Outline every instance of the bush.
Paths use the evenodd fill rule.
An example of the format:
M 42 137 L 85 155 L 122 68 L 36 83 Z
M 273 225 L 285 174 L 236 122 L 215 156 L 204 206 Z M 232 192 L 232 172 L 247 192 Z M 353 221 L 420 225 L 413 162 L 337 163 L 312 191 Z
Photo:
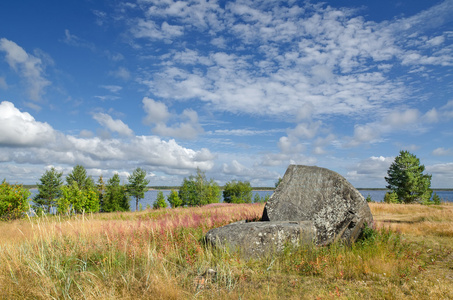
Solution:
M 62 196 L 57 199 L 57 212 L 61 214 L 66 214 L 72 211 L 76 213 L 89 212 L 98 212 L 100 207 L 99 198 L 97 191 L 93 188 L 87 188 L 81 189 L 77 183 L 78 182 L 74 182 L 70 185 L 62 187 Z
M 162 191 L 159 191 L 157 195 L 157 198 L 153 205 L 153 208 L 155 209 L 166 208 L 167 206 L 167 202 L 166 204 L 165 198 Z
M 440 205 L 441 203 L 441 199 L 438 195 L 437 193 L 434 193 L 433 197 L 432 198 L 432 199 L 426 200 L 421 204 L 428 205 Z
M 218 185 L 212 179 L 208 181 L 204 173 L 197 168 L 197 172 L 196 176 L 191 175 L 189 178 L 185 178 L 182 185 L 179 190 L 179 197 L 182 201 L 182 205 L 193 206 L 200 206 L 212 203 L 218 203 L 220 200 L 220 189 Z
M 399 203 L 398 197 L 396 193 L 394 192 L 387 192 L 384 197 L 384 202 L 387 203 Z
M 254 203 L 265 203 L 270 199 L 270 195 L 268 194 L 264 195 L 266 196 L 260 197 L 258 193 L 256 193 L 254 197 Z
M 0 186 L 0 220 L 11 220 L 23 217 L 29 207 L 28 198 L 31 194 L 29 190 L 22 187 L 22 185 L 11 185 L 4 180 Z
M 252 188 L 249 182 L 243 182 L 234 180 L 227 183 L 224 188 L 223 194 L 224 202 L 229 203 L 252 203 Z
M 108 181 L 107 185 L 105 189 L 105 194 L 101 197 L 103 197 L 102 206 L 102 211 L 106 212 L 123 211 L 130 211 L 129 201 L 129 197 L 127 193 L 126 187 L 120 184 L 120 178 L 118 174 L 114 174 L 114 176 L 110 179 Z
M 179 197 L 178 192 L 174 191 L 176 190 L 171 190 L 170 194 L 167 196 L 167 200 L 170 204 L 172 208 L 174 208 L 178 207 L 182 205 L 182 201 Z

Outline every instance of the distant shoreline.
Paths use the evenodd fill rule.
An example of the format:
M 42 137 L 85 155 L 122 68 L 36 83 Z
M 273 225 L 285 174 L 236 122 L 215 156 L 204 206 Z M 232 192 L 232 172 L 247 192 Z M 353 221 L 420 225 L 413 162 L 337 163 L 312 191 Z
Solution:
M 169 190 L 179 190 L 180 186 L 176 186 L 172 187 L 168 186 L 153 186 L 148 188 L 149 191 L 154 190 L 162 191 Z M 253 192 L 254 191 L 274 191 L 275 189 L 276 188 L 268 187 L 252 187 Z M 356 188 L 357 190 L 368 191 L 388 191 L 388 189 L 386 188 Z M 449 192 L 453 191 L 453 188 L 432 188 L 433 192 L 440 191 L 449 191 Z M 24 188 L 29 189 L 37 189 L 37 185 L 23 185 Z M 222 189 L 223 191 L 223 187 L 219 187 Z

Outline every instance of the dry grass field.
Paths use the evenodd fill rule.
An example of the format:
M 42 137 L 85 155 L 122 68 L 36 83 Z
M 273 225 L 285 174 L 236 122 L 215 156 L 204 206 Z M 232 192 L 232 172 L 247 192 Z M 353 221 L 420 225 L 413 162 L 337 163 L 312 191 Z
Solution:
M 237 254 L 211 248 L 203 243 L 203 237 L 209 229 L 242 219 L 257 220 L 261 215 L 264 204 L 210 205 L 204 207 L 141 211 L 143 212 L 78 215 L 69 217 L 47 216 L 0 223 L 0 299 L 219 299 L 453 299 L 453 204 L 431 206 L 369 203 L 375 220 L 374 230 L 368 230 L 363 238 L 351 246 L 333 245 L 328 247 L 286 248 L 283 253 L 257 260 L 243 260 Z

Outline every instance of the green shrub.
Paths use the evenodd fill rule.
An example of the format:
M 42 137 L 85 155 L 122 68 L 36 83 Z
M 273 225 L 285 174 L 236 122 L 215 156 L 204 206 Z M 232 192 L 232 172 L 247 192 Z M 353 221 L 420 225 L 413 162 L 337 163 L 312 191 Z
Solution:
M 387 203 L 400 203 L 397 195 L 395 192 L 387 192 L 384 197 L 384 202 Z
M 178 192 L 174 190 L 171 190 L 170 194 L 167 196 L 167 200 L 170 204 L 172 208 L 174 208 L 178 207 L 182 205 L 182 201 L 179 197 Z
M 76 213 L 89 212 L 98 212 L 100 207 L 99 198 L 98 192 L 94 188 L 87 188 L 81 189 L 77 183 L 78 182 L 73 182 L 72 184 L 67 186 L 63 186 L 61 190 L 63 195 L 57 199 L 57 212 L 61 214 L 66 214 L 72 211 Z
M 227 183 L 224 188 L 223 192 L 224 202 L 229 203 L 252 203 L 252 188 L 249 182 L 243 182 L 234 180 Z
M 162 191 L 159 191 L 157 195 L 157 198 L 153 205 L 153 208 L 155 209 L 166 208 L 167 206 L 167 202 L 166 204 L 165 198 Z
M 0 186 L 0 220 L 11 220 L 23 217 L 29 207 L 28 198 L 31 194 L 29 190 L 25 189 L 22 185 L 12 184 L 7 183 L 5 179 Z

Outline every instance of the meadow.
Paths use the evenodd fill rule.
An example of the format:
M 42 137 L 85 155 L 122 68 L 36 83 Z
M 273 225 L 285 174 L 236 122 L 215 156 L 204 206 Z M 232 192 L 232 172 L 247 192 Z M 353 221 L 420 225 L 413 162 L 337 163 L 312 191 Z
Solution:
M 84 214 L 63 217 L 52 215 L 0 223 L 0 299 L 257 299 L 449 299 L 453 299 L 453 204 L 434 206 L 369 203 L 376 223 L 366 230 L 360 240 L 350 246 L 335 244 L 328 247 L 287 247 L 283 253 L 259 259 L 244 260 L 235 253 L 220 249 L 214 249 L 204 243 L 203 237 L 209 229 L 243 219 L 259 220 L 264 204 L 215 204 L 199 207 L 153 210 L 126 213 Z

